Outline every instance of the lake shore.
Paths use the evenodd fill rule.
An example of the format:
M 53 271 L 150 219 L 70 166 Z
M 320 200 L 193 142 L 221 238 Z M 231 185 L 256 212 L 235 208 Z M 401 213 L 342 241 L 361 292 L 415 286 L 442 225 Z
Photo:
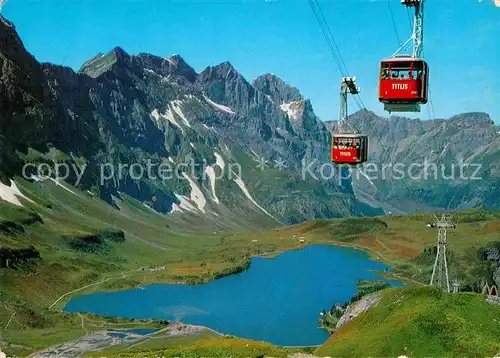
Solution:
M 94 353 L 121 347 L 123 349 L 139 345 L 149 340 L 170 339 L 181 337 L 194 337 L 199 336 L 204 332 L 210 332 L 215 335 L 222 336 L 222 334 L 207 327 L 184 324 L 180 322 L 171 322 L 164 328 L 157 330 L 153 333 L 143 335 L 135 333 L 130 328 L 119 330 L 107 330 L 99 331 L 80 337 L 75 340 L 66 342 L 62 344 L 39 351 L 29 356 L 32 358 L 41 358 L 57 356 L 72 357 L 79 357 L 85 354 Z

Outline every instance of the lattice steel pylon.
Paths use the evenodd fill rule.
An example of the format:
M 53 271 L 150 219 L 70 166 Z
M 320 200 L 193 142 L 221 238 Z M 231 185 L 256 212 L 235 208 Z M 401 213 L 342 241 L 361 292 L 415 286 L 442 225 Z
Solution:
M 455 228 L 455 225 L 453 221 L 453 216 L 449 214 L 442 214 L 441 217 L 435 216 L 436 222 L 430 226 L 438 228 L 437 237 L 437 252 L 430 283 L 430 287 L 434 285 L 449 293 L 450 291 L 450 286 L 448 272 L 446 252 L 447 242 L 447 230 L 451 228 Z
M 458 293 L 460 288 L 460 282 L 456 279 L 452 281 L 453 293 Z

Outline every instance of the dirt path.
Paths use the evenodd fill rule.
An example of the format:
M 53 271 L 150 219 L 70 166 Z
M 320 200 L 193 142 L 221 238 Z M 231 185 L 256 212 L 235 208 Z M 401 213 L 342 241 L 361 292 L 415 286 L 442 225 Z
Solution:
M 16 313 L 15 311 L 14 311 L 6 324 L 4 328 L 4 330 L 6 330 L 10 324 Z
M 84 321 L 84 317 L 79 313 L 76 314 L 80 317 L 81 321 L 81 326 L 85 333 L 85 335 L 88 335 L 88 332 L 86 328 L 85 329 Z
M 98 282 L 96 283 L 90 284 L 71 291 L 64 294 L 57 299 L 52 305 L 48 307 L 48 309 L 52 309 L 60 300 L 67 296 L 79 291 L 83 290 L 87 288 L 101 284 L 106 282 L 112 279 L 112 277 L 110 277 L 106 279 Z

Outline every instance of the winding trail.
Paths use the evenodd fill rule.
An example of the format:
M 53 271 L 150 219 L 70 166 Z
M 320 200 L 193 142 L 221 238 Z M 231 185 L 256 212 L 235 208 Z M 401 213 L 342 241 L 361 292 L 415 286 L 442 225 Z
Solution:
M 83 331 L 84 329 L 85 335 L 88 335 L 88 332 L 84 325 L 84 317 L 79 313 L 76 314 L 80 317 L 81 321 L 81 324 Z
M 15 310 L 6 324 L 4 328 L 4 330 L 6 330 L 14 317 L 16 313 Z
M 48 307 L 48 309 L 52 309 L 60 300 L 67 296 L 79 291 L 83 290 L 87 288 L 101 284 L 106 282 L 112 279 L 112 277 L 110 277 L 106 279 L 98 282 L 96 283 L 90 284 L 71 291 L 64 294 L 57 299 L 52 305 Z

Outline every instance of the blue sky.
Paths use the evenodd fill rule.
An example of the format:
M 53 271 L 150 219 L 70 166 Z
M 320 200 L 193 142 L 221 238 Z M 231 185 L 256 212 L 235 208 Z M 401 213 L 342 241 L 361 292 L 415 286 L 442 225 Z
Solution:
M 138 0 L 88 1 L 62 0 L 46 1 L 8 0 L 2 11 L 3 15 L 14 22 L 28 50 L 40 61 L 66 65 L 76 70 L 89 58 L 100 52 L 106 52 L 118 45 L 131 54 L 146 52 L 165 57 L 178 53 L 198 71 L 228 60 L 250 81 L 262 73 L 274 73 L 301 90 L 305 97 L 310 98 L 317 114 L 323 120 L 337 119 L 338 115 L 338 97 L 340 76 L 307 0 L 292 0 L 144 1 Z M 425 41 L 424 54 L 431 68 L 431 94 L 436 117 L 441 118 L 468 111 L 481 111 L 489 113 L 496 122 L 500 124 L 500 7 L 495 7 L 492 0 L 428 0 L 426 4 Z M 377 78 L 380 59 L 391 55 L 398 47 L 387 0 L 319 0 L 350 74 L 357 76 L 365 106 L 379 114 L 385 113 L 377 98 Z M 401 40 L 410 37 L 410 26 L 406 10 L 399 0 L 390 0 Z M 428 119 L 428 111 L 424 108 L 422 113 L 410 116 Z

